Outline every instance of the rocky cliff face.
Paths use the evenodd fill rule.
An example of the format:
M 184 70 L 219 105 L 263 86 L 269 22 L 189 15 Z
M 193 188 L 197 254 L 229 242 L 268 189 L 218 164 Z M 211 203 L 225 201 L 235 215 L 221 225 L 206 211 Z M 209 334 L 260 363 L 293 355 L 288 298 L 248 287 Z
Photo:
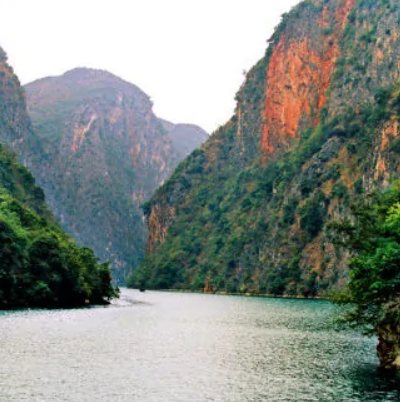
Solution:
M 34 132 L 31 121 L 27 112 L 25 93 L 19 81 L 12 68 L 8 63 L 6 54 L 2 48 L 0 48 L 0 112 L 2 116 L 0 123 L 1 141 L 11 146 L 16 151 L 23 153 L 28 157 L 23 160 L 25 164 L 26 162 L 35 159 L 36 152 L 40 152 L 40 146 L 39 139 Z
M 386 320 L 379 326 L 378 333 L 379 343 L 377 349 L 378 356 L 381 362 L 382 367 L 390 369 L 397 368 L 399 371 L 400 367 L 400 330 L 398 316 L 399 318 L 399 304 L 397 300 L 397 303 L 392 303 L 386 307 L 387 311 Z
M 0 46 L 0 195 L 8 193 L 25 207 L 35 211 L 38 215 L 51 222 L 55 220 L 46 205 L 43 191 L 35 185 L 35 181 L 31 174 L 22 166 L 18 162 L 15 154 L 3 144 L 12 144 L 14 148 L 19 149 L 25 148 L 25 141 L 33 143 L 37 140 L 33 131 L 31 123 L 27 112 L 24 92 L 20 85 L 18 78 L 15 76 L 12 68 L 7 61 L 7 55 Z
M 314 127 L 320 122 L 320 111 L 326 104 L 326 92 L 331 84 L 335 64 L 341 52 L 339 42 L 346 24 L 348 16 L 356 0 L 348 0 L 339 2 L 322 4 L 315 2 L 301 17 L 303 22 L 286 28 L 279 38 L 276 45 L 271 41 L 271 54 L 267 69 L 266 80 L 264 120 L 261 145 L 264 154 L 275 154 L 278 149 L 287 149 L 288 145 L 293 138 L 298 138 L 302 128 Z M 320 8 L 316 14 L 315 9 L 318 5 Z
M 140 205 L 149 198 L 158 186 L 165 181 L 173 169 L 184 156 L 180 149 L 176 149 L 163 123 L 154 115 L 149 97 L 137 87 L 105 71 L 80 68 L 67 72 L 63 76 L 45 78 L 26 85 L 27 102 L 34 128 L 29 126 L 36 145 L 34 150 L 23 133 L 15 133 L 14 138 L 9 138 L 9 144 L 17 150 L 22 160 L 29 165 L 38 182 L 44 189 L 48 202 L 65 229 L 72 234 L 80 243 L 92 247 L 100 258 L 111 261 L 115 278 L 122 282 L 129 271 L 135 268 L 142 256 L 146 237 L 146 232 Z M 196 137 L 189 133 L 192 148 L 198 145 L 208 136 L 199 127 L 197 131 L 203 134 Z
M 286 15 L 270 40 L 266 54 L 248 74 L 236 97 L 237 105 L 235 114 L 227 124 L 215 132 L 203 146 L 188 157 L 145 206 L 150 235 L 147 255 L 140 269 L 132 279 L 132 285 L 141 280 L 154 287 L 176 287 L 237 292 L 264 293 L 308 296 L 322 294 L 329 288 L 345 284 L 347 255 L 334 248 L 328 222 L 348 215 L 351 199 L 376 188 L 383 188 L 399 174 L 400 162 L 397 139 L 399 133 L 398 96 L 399 91 L 400 39 L 398 24 L 400 10 L 398 2 L 391 0 L 314 0 L 302 2 Z

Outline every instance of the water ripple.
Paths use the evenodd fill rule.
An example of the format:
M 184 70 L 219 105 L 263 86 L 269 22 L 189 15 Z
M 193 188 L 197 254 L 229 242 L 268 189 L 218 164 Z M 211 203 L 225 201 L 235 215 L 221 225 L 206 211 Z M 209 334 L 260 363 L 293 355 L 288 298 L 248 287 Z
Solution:
M 24 401 L 87 402 L 99 401 L 188 402 L 205 401 L 224 402 L 277 401 L 362 402 L 400 401 L 400 383 L 397 375 L 378 370 L 375 351 L 376 339 L 365 338 L 354 332 L 334 332 L 329 319 L 333 306 L 326 301 L 284 300 L 150 292 L 142 293 L 123 289 L 122 298 L 106 308 L 49 311 L 37 310 L 0 313 L 0 402 Z

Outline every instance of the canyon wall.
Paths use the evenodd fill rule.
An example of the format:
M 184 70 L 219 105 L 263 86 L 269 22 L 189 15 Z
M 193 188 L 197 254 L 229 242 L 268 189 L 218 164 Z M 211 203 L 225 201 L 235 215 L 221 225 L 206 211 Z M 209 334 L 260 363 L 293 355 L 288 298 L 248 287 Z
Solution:
M 393 0 L 355 0 L 323 1 L 304 1 L 282 17 L 282 21 L 271 38 L 265 55 L 248 73 L 236 96 L 237 104 L 235 114 L 224 126 L 217 130 L 203 146 L 188 156 L 144 207 L 150 234 L 146 259 L 131 280 L 131 285 L 142 281 L 155 288 L 186 288 L 198 290 L 311 296 L 324 294 L 329 289 L 343 286 L 347 277 L 347 253 L 334 247 L 328 222 L 349 215 L 351 200 L 377 189 L 384 189 L 399 173 L 399 154 L 396 140 L 399 134 L 397 101 L 399 82 L 400 45 L 398 23 L 400 17 L 399 4 Z

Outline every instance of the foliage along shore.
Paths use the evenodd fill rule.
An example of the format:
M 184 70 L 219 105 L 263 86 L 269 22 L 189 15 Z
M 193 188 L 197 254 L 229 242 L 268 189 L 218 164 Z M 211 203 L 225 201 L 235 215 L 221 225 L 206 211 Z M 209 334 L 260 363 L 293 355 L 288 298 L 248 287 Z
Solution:
M 31 307 L 60 308 L 84 306 L 90 304 L 106 304 L 111 298 L 119 296 L 117 290 L 112 286 L 109 268 L 107 263 L 99 263 L 97 258 L 91 249 L 84 247 L 78 247 L 73 240 L 60 229 L 56 223 L 51 223 L 23 205 L 3 189 L 0 190 L 0 309 Z
M 219 291 L 215 291 L 205 292 L 204 290 L 182 289 L 173 289 L 175 288 L 167 289 L 152 289 L 150 288 L 145 290 L 167 293 L 180 293 L 195 294 L 212 295 L 231 296 L 254 297 L 273 299 L 313 300 L 322 300 L 331 301 L 330 297 L 316 296 L 292 295 L 263 294 L 261 293 L 248 293 L 250 292 L 243 293 L 235 292 Z M 141 290 L 139 288 L 130 288 L 134 289 Z
M 377 350 L 382 367 L 400 369 L 400 181 L 396 181 L 383 193 L 378 192 L 358 200 L 352 206 L 352 215 L 330 225 L 336 230 L 338 245 L 346 248 L 351 254 L 349 265 L 349 282 L 340 294 L 334 300 L 338 303 L 348 306 L 347 311 L 342 320 L 356 328 L 361 328 L 366 335 L 377 335 L 379 339 Z

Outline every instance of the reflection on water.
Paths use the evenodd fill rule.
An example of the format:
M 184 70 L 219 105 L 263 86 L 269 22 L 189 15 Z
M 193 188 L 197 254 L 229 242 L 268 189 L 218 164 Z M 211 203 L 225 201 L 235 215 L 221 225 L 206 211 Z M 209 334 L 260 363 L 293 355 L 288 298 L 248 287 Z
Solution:
M 334 332 L 328 318 L 333 308 L 330 303 L 323 301 L 289 300 L 146 292 L 123 290 L 122 298 L 109 307 L 77 310 L 29 311 L 0 313 L 0 401 L 122 401 L 165 402 L 212 401 L 221 402 L 272 401 L 371 402 L 400 400 L 400 381 L 397 374 L 379 370 L 375 350 L 376 340 L 365 338 L 353 332 Z
M 396 372 L 378 368 L 375 364 L 370 365 L 365 365 L 361 367 L 355 367 L 349 370 L 347 374 L 345 373 L 352 385 L 353 392 L 358 395 L 362 396 L 361 400 L 374 401 L 400 401 L 400 376 Z

